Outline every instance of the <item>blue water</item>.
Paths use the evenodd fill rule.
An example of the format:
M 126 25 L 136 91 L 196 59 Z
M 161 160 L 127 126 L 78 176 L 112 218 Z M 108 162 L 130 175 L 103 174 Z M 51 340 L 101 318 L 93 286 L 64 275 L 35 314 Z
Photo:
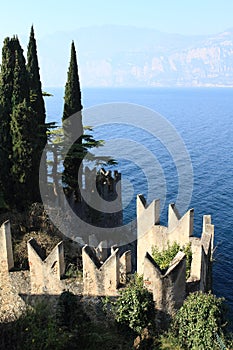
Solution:
M 195 211 L 195 234 L 200 236 L 203 214 L 212 214 L 212 222 L 215 226 L 215 260 L 213 273 L 214 277 L 214 292 L 219 296 L 225 297 L 228 302 L 231 314 L 233 316 L 233 279 L 232 275 L 233 259 L 233 222 L 232 218 L 233 212 L 233 89 L 207 89 L 202 88 L 194 89 L 143 88 L 133 89 L 109 89 L 105 88 L 97 89 L 85 88 L 82 93 L 84 109 L 99 104 L 113 102 L 121 102 L 134 103 L 151 108 L 166 117 L 173 125 L 184 141 L 191 158 L 194 175 L 194 186 L 190 205 Z M 156 146 L 156 150 L 152 150 L 155 140 L 150 139 L 150 135 L 143 134 L 135 130 L 135 138 L 149 149 L 151 144 L 152 152 L 157 152 L 157 158 L 164 172 L 167 189 L 166 206 L 169 202 L 176 201 L 178 183 L 177 170 L 168 153 L 162 146 Z M 148 190 L 146 186 L 146 174 L 134 164 L 120 159 L 118 167 L 124 176 L 132 181 L 134 186 L 134 194 L 141 193 L 148 197 Z M 46 99 L 48 121 L 56 120 L 60 124 L 63 105 L 63 89 L 46 89 L 55 96 Z M 122 130 L 115 131 L 112 127 L 97 130 L 95 136 L 106 139 L 112 134 L 121 134 Z M 125 210 L 125 221 L 130 220 L 135 214 L 135 203 L 133 199 Z M 167 218 L 166 209 L 161 212 L 161 222 L 166 223 Z M 133 130 L 128 130 L 128 135 L 132 134 Z M 140 158 L 140 154 L 136 155 Z

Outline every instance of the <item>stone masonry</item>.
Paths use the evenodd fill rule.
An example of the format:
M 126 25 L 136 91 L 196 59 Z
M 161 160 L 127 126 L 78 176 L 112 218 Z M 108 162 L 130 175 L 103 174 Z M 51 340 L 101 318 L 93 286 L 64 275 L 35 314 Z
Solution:
M 137 244 L 137 270 L 139 274 L 143 274 L 145 286 L 153 293 L 154 300 L 158 309 L 165 310 L 169 313 L 181 306 L 185 298 L 187 292 L 198 290 L 205 292 L 210 289 L 211 264 L 213 249 L 214 231 L 214 227 L 211 223 L 211 216 L 206 214 L 203 218 L 203 225 L 201 238 L 193 237 L 193 222 L 194 212 L 192 208 L 181 218 L 174 204 L 169 204 L 168 215 L 168 227 L 159 225 L 159 201 L 155 200 L 148 207 L 143 196 L 138 194 L 137 201 L 137 233 L 138 237 Z M 175 242 L 182 246 L 189 244 L 191 245 L 192 257 L 190 277 L 186 281 L 186 270 L 185 257 L 184 253 L 179 252 L 171 263 L 164 275 L 151 257 L 153 245 L 160 250 Z
M 159 224 L 160 203 L 158 199 L 148 205 L 141 194 L 137 198 L 137 252 L 136 257 L 138 274 L 143 275 L 145 287 L 152 292 L 156 308 L 161 311 L 170 314 L 181 306 L 187 294 L 192 291 L 199 290 L 205 292 L 209 290 L 211 277 L 211 264 L 213 249 L 214 227 L 211 223 L 211 218 L 208 214 L 203 217 L 203 225 L 201 238 L 193 237 L 193 209 L 190 210 L 181 218 L 174 204 L 169 205 L 168 214 L 168 227 Z M 25 301 L 20 296 L 25 295 L 30 296 L 41 295 L 58 295 L 65 290 L 71 290 L 74 294 L 94 297 L 101 296 L 117 296 L 120 289 L 126 285 L 128 278 L 132 271 L 131 258 L 132 253 L 129 249 L 115 246 L 110 249 L 105 241 L 99 243 L 91 236 L 92 245 L 82 245 L 83 271 L 83 278 L 82 283 L 79 278 L 70 279 L 64 278 L 65 266 L 63 242 L 60 242 L 46 258 L 42 259 L 39 247 L 34 239 L 30 239 L 28 243 L 28 249 L 29 271 L 13 271 L 14 263 L 11 237 L 10 222 L 5 222 L 0 229 L 0 315 L 13 313 L 22 309 Z M 186 281 L 186 257 L 183 252 L 179 252 L 170 264 L 169 268 L 165 272 L 160 269 L 151 256 L 153 246 L 161 250 L 176 241 L 181 246 L 191 244 L 192 255 L 191 272 L 190 277 Z

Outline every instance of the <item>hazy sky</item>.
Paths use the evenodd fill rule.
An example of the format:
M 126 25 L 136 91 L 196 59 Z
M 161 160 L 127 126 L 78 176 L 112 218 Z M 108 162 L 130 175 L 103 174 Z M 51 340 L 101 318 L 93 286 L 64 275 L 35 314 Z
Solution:
M 64 1 L 56 0 L 20 0 L 10 0 L 1 2 L 0 23 L 0 39 L 8 35 L 10 36 L 15 33 L 22 35 L 27 35 L 31 24 L 35 26 L 37 37 L 42 37 L 47 34 L 59 31 L 67 31 L 74 30 L 80 27 L 93 25 L 112 24 L 130 25 L 142 27 L 152 27 L 164 32 L 187 34 L 215 34 L 233 26 L 233 0 L 227 0 L 133 0 L 68 0 Z

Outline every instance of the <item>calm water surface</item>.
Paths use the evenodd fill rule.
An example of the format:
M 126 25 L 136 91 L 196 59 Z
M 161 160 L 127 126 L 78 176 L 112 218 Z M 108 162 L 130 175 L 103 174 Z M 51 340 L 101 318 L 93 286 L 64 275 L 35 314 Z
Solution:
M 192 198 L 190 205 L 195 211 L 195 234 L 200 236 L 203 214 L 212 214 L 212 222 L 215 226 L 215 237 L 214 292 L 219 296 L 223 296 L 227 299 L 230 309 L 231 315 L 233 315 L 233 224 L 233 124 L 233 89 L 165 89 L 156 88 L 124 89 L 97 89 L 85 88 L 82 93 L 84 109 L 101 103 L 122 102 L 134 103 L 148 107 L 160 113 L 171 122 L 184 141 L 191 157 L 194 174 L 194 184 Z M 167 188 L 166 207 L 169 202 L 175 202 L 177 194 L 178 181 L 176 168 L 169 154 L 160 146 L 154 146 L 154 141 L 150 137 L 135 130 L 135 138 L 154 152 L 165 174 Z M 122 174 L 134 184 L 134 194 L 141 193 L 147 195 L 146 178 L 149 174 L 145 174 L 136 165 L 120 159 L 118 167 Z M 56 121 L 60 124 L 63 105 L 63 89 L 53 88 L 47 90 L 55 95 L 46 99 L 48 121 Z M 133 199 L 125 211 L 125 220 L 131 220 L 135 215 L 135 203 Z M 108 127 L 96 130 L 95 136 L 106 139 L 112 134 L 112 129 Z M 166 224 L 167 216 L 165 208 L 161 214 L 161 221 Z M 121 136 L 123 130 L 119 127 L 113 134 Z M 143 157 L 138 152 L 137 157 Z M 152 198 L 157 197 L 152 192 Z

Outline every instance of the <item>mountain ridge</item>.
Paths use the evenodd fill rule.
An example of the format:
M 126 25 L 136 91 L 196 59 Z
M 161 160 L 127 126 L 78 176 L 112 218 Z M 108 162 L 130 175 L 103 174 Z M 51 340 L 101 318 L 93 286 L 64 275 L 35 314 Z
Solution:
M 71 40 L 75 41 L 78 56 L 80 79 L 83 87 L 128 87 L 132 86 L 139 87 L 150 87 L 155 86 L 174 87 L 178 86 L 189 87 L 198 86 L 203 87 L 207 86 L 220 87 L 233 87 L 233 27 L 220 33 L 201 36 L 163 33 L 155 29 L 112 25 L 84 27 L 72 32 L 63 32 L 51 34 L 38 40 L 38 48 L 43 86 L 64 86 L 68 64 L 68 60 Z

